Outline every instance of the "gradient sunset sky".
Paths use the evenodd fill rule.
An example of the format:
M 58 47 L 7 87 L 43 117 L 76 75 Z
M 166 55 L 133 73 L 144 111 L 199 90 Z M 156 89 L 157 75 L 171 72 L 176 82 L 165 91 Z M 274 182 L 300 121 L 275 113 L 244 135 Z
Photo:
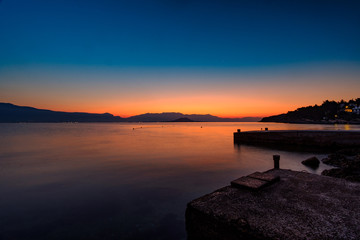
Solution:
M 8 102 L 20 105 L 54 110 L 108 113 L 125 117 L 150 112 L 173 112 L 209 114 L 225 117 L 266 116 L 285 112 L 307 105 L 321 104 L 323 100 L 347 100 L 360 97 L 360 1 L 333 0 L 289 0 L 285 1 L 267 0 L 134 0 L 130 1 L 98 0 L 0 0 L 0 102 Z

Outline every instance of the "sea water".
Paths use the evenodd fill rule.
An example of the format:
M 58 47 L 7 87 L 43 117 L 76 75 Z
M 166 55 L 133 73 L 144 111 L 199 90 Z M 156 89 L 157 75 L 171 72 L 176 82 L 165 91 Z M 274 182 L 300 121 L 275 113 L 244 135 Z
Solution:
M 264 171 L 273 167 L 272 155 L 277 154 L 281 155 L 280 168 L 311 172 L 317 174 L 329 166 L 321 164 L 316 171 L 302 165 L 300 161 L 313 156 L 324 158 L 326 153 L 298 152 L 244 145 L 233 145 L 233 132 L 239 129 L 243 131 L 268 128 L 272 130 L 347 130 L 360 131 L 360 125 L 325 125 L 262 123 L 196 123 L 32 123 L 0 124 L 0 239 L 149 239 L 186 239 L 185 222 L 184 216 L 187 202 L 229 184 L 231 180 L 256 171 Z

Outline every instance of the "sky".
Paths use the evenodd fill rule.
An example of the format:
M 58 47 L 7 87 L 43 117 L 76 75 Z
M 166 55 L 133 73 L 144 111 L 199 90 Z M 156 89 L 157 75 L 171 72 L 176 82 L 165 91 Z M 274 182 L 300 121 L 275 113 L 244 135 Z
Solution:
M 124 117 L 145 113 L 178 112 L 189 114 L 211 114 L 223 117 L 267 116 L 286 112 L 303 106 L 320 104 L 325 100 L 347 100 L 360 97 L 360 1 L 336 0 L 289 0 L 285 1 L 267 0 L 125 0 L 0 0 L 0 102 L 9 102 L 17 105 L 56 110 L 101 113 L 107 112 Z

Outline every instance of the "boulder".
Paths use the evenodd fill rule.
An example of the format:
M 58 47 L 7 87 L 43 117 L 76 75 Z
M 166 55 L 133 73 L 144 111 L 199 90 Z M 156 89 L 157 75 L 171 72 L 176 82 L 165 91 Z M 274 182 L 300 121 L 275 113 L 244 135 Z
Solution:
M 315 157 L 311 157 L 303 161 L 302 162 L 303 165 L 313 168 L 318 168 L 320 163 L 319 159 Z

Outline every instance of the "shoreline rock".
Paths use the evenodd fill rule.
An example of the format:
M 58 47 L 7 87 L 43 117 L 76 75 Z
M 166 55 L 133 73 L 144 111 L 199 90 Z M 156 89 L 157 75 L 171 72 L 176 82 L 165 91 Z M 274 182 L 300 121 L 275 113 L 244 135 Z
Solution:
M 314 156 L 315 157 L 311 157 L 303 161 L 302 162 L 303 165 L 310 167 L 314 169 L 318 168 L 320 163 L 320 162 L 318 158 Z

